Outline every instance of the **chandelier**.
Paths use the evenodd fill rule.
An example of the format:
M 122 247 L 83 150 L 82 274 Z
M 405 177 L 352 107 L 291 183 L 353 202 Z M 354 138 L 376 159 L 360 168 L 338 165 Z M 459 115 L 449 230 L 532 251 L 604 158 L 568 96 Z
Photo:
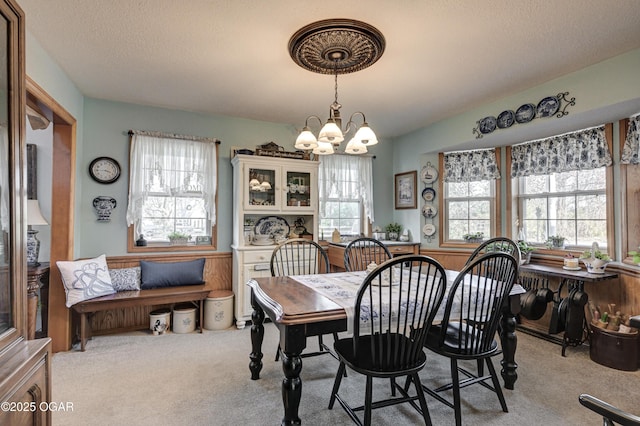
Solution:
M 289 40 L 289 52 L 295 63 L 307 70 L 318 73 L 334 75 L 334 101 L 329 108 L 329 117 L 323 127 L 321 118 L 315 115 L 308 116 L 303 129 L 295 143 L 295 149 L 309 150 L 318 155 L 334 154 L 335 150 L 345 139 L 345 135 L 354 130 L 354 134 L 347 144 L 345 152 L 351 154 L 362 154 L 367 152 L 367 147 L 378 143 L 377 137 L 368 124 L 364 113 L 357 111 L 352 113 L 343 131 L 340 111 L 341 105 L 338 101 L 338 75 L 359 71 L 370 66 L 380 58 L 385 48 L 385 38 L 375 27 L 360 21 L 345 19 L 328 19 L 312 23 L 298 30 Z M 312 119 L 316 119 L 322 127 L 317 138 L 310 130 L 308 122 Z M 359 127 L 353 119 L 361 116 L 362 122 Z

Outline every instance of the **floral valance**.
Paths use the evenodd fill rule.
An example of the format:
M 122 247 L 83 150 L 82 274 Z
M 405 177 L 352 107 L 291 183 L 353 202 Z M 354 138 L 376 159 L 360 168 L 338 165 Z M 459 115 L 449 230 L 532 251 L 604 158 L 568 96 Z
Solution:
M 563 172 L 577 170 L 586 170 L 612 165 L 612 160 L 604 134 L 604 125 L 601 126 L 516 145 L 512 146 L 512 156 L 511 177 L 519 177 Z
M 481 150 L 451 152 L 444 154 L 444 167 L 443 178 L 445 182 L 471 182 L 476 181 L 500 179 L 500 174 L 496 159 L 495 149 Z
M 629 118 L 629 124 L 623 148 L 621 159 L 621 164 L 640 164 L 640 114 L 639 114 Z

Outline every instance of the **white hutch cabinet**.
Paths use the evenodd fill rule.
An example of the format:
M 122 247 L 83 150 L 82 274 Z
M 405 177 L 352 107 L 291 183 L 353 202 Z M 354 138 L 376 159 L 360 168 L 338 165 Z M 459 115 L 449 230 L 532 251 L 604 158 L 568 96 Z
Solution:
M 318 161 L 313 161 L 237 154 L 231 161 L 233 168 L 233 191 L 234 197 L 233 220 L 233 288 L 235 295 L 235 315 L 237 328 L 244 328 L 246 321 L 251 319 L 250 289 L 246 284 L 250 278 L 270 276 L 270 260 L 275 244 L 271 239 L 267 242 L 253 240 L 253 235 L 278 233 L 282 234 L 286 230 L 291 237 L 305 236 L 317 241 L 318 233 Z

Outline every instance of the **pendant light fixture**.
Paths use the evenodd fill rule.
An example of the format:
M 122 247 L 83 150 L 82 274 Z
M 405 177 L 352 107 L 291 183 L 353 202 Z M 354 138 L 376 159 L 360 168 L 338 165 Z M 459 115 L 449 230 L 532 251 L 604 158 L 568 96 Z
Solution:
M 321 118 L 315 115 L 308 116 L 303 129 L 295 143 L 295 149 L 309 150 L 318 155 L 332 155 L 348 133 L 354 129 L 355 133 L 348 142 L 344 152 L 351 154 L 367 153 L 367 147 L 378 143 L 377 137 L 368 124 L 364 112 L 357 111 L 352 113 L 343 131 L 340 111 L 341 105 L 338 101 L 338 75 L 359 71 L 375 63 L 381 56 L 385 48 L 385 39 L 381 32 L 374 27 L 361 21 L 345 19 L 329 19 L 312 23 L 298 30 L 289 41 L 289 51 L 293 61 L 303 68 L 317 73 L 334 75 L 334 100 L 329 109 L 329 117 L 323 127 Z M 322 127 L 316 139 L 309 126 L 309 119 L 316 119 Z M 362 116 L 362 123 L 359 127 L 353 119 Z

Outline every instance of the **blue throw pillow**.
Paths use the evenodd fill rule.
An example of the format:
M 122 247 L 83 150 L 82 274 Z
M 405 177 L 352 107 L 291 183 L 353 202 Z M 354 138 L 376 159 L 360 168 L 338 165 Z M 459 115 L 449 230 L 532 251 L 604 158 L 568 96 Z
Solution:
M 141 289 L 146 289 L 187 285 L 195 285 L 204 284 L 203 275 L 205 260 L 206 259 L 202 258 L 191 261 L 177 262 L 155 262 L 140 260 L 141 274 Z

